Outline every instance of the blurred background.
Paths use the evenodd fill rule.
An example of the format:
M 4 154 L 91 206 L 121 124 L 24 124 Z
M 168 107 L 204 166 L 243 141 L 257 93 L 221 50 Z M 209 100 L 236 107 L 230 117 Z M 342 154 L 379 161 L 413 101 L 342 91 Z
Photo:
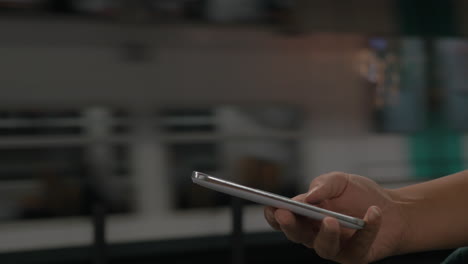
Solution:
M 287 241 L 281 234 L 273 232 L 263 220 L 263 207 L 194 186 L 189 177 L 194 169 L 254 187 L 288 196 L 307 191 L 310 180 L 321 174 L 336 170 L 367 176 L 390 189 L 440 177 L 466 168 L 468 159 L 468 30 L 468 1 L 405 0 L 356 1 L 312 0 L 0 0 L 0 263 L 180 263 L 203 261 L 209 263 L 251 263 L 266 262 L 325 263 L 313 251 Z M 409 262 L 440 263 L 449 250 L 388 258 L 380 263 Z

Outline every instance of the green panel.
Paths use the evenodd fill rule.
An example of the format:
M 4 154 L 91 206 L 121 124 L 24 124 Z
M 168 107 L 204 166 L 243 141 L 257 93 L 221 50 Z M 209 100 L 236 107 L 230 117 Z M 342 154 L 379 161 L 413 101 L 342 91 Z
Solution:
M 432 112 L 429 117 L 428 127 L 422 131 L 410 136 L 409 142 L 410 148 L 410 160 L 413 170 L 413 174 L 416 178 L 423 179 L 429 179 L 443 176 L 463 170 L 463 152 L 460 134 L 450 129 L 445 120 L 440 113 Z
M 457 172 L 463 169 L 463 163 L 462 158 L 463 152 L 460 134 L 450 129 L 446 116 L 442 115 L 442 110 L 440 104 L 431 105 L 431 109 L 427 116 L 427 126 L 421 131 L 409 136 L 409 155 L 414 177 L 421 179 L 434 178 Z M 398 0 L 397 5 L 399 12 L 400 32 L 404 35 L 414 35 L 424 37 L 426 42 L 427 62 L 427 73 L 426 77 L 428 94 L 437 93 L 441 87 L 436 78 L 437 68 L 438 61 L 435 61 L 433 46 L 431 37 L 446 36 L 457 36 L 458 28 L 456 23 L 455 8 L 454 0 L 441 1 L 443 0 Z M 411 86 L 408 82 L 406 85 Z

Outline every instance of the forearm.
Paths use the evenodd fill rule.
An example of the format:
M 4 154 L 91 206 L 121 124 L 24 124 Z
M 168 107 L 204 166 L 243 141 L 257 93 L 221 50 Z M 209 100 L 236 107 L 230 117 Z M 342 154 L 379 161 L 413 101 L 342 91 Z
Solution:
M 391 191 L 395 200 L 400 206 L 405 223 L 405 228 L 400 253 L 458 247 L 468 245 L 468 171 L 464 171 L 459 173 L 434 180 L 398 189 Z

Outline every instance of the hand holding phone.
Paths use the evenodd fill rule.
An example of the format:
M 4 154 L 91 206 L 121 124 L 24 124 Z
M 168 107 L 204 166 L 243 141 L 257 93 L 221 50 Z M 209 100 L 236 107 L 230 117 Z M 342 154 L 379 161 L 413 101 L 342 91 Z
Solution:
M 297 214 L 312 218 L 312 219 L 321 220 L 327 216 L 335 217 L 343 227 L 358 229 L 362 229 L 366 223 L 361 219 L 349 216 L 308 204 L 299 202 L 282 196 L 256 189 L 252 188 L 214 177 L 204 173 L 194 171 L 192 174 L 192 181 L 204 187 L 261 204 L 289 210 Z

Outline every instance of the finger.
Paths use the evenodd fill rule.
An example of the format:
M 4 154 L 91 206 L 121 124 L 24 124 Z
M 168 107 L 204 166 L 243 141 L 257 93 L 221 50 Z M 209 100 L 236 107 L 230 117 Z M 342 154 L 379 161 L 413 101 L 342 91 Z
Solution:
M 327 217 L 323 219 L 321 227 L 319 232 L 313 244 L 313 247 L 318 255 L 323 258 L 328 259 L 335 259 L 339 253 L 340 249 L 340 228 L 339 224 L 337 220 L 331 217 Z
M 266 206 L 264 209 L 264 214 L 265 218 L 270 226 L 274 229 L 277 230 L 281 230 L 279 223 L 276 220 L 274 215 L 276 210 L 276 208 L 270 206 Z
M 275 211 L 278 209 L 270 206 L 266 206 L 264 209 L 264 216 L 268 223 L 273 229 L 277 230 L 281 230 L 281 228 L 275 217 Z M 301 194 L 292 198 L 292 200 L 303 202 L 306 194 Z
M 301 194 L 296 196 L 292 198 L 291 199 L 295 201 L 301 202 L 305 202 L 305 198 L 307 194 L 305 193 L 303 194 Z
M 288 239 L 296 243 L 311 244 L 315 238 L 317 232 L 317 228 L 318 222 L 301 216 L 296 215 L 287 210 L 283 209 L 277 209 L 275 212 L 275 219 L 279 224 L 281 229 L 284 233 Z
M 364 228 L 357 231 L 355 233 L 347 243 L 343 250 L 340 254 L 340 259 L 348 259 L 361 260 L 365 262 L 369 254 L 369 250 L 377 235 L 381 225 L 382 217 L 381 210 L 376 206 L 372 206 L 368 209 L 364 219 L 366 223 Z
M 311 204 L 316 204 L 321 202 L 325 200 L 331 199 L 340 196 L 344 192 L 348 184 L 349 178 L 349 174 L 344 173 L 340 172 L 333 172 L 331 173 L 322 175 L 313 180 L 310 186 L 309 191 L 305 197 L 304 201 Z

